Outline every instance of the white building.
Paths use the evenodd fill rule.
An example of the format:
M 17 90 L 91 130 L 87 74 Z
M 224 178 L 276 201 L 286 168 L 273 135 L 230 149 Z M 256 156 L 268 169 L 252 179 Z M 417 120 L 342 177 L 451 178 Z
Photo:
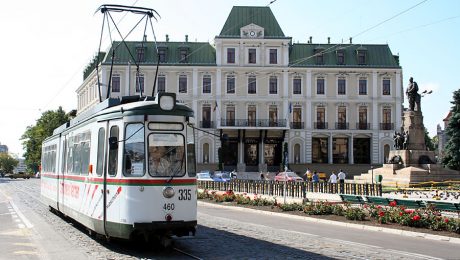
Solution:
M 229 138 L 224 142 L 212 135 L 197 131 L 197 164 L 215 164 L 219 162 L 218 151 L 222 146 L 222 161 L 226 168 L 241 171 L 277 170 L 282 160 L 283 143 L 288 143 L 288 159 L 291 164 L 381 164 L 386 160 L 393 143 L 393 133 L 400 126 L 403 100 L 402 71 L 398 57 L 392 54 L 388 45 L 352 43 L 352 38 L 348 44 L 322 43 L 315 43 L 310 36 L 308 43 L 293 43 L 291 37 L 285 36 L 269 7 L 233 7 L 220 33 L 214 40 L 214 45 L 202 42 L 189 42 L 186 35 L 185 42 L 171 42 L 166 35 L 166 41 L 158 43 L 158 53 L 153 42 L 127 42 L 130 52 L 118 47 L 115 54 L 110 97 L 119 97 L 129 95 L 152 94 L 157 58 L 160 60 L 160 68 L 155 91 L 175 92 L 180 100 L 194 109 L 198 127 L 219 134 L 226 134 Z M 99 102 L 94 62 L 86 69 L 84 83 L 77 89 L 79 114 Z M 110 49 L 104 57 L 100 71 L 103 99 L 106 98 L 112 58 Z M 137 61 L 141 65 L 137 73 Z

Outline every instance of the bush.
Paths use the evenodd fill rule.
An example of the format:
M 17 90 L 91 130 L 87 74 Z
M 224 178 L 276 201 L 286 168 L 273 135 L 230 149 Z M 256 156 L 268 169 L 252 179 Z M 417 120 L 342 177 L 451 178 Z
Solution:
M 302 211 L 303 209 L 303 205 L 298 203 L 288 203 L 284 204 L 279 204 L 279 208 L 283 211 Z
M 311 202 L 307 204 L 304 204 L 303 207 L 303 212 L 304 212 L 309 215 L 328 215 L 333 213 L 333 208 L 331 203 L 325 202 L 319 202 L 313 203 L 315 202 Z
M 344 214 L 347 220 L 355 220 L 362 221 L 366 219 L 366 214 L 363 209 L 356 207 L 347 207 Z

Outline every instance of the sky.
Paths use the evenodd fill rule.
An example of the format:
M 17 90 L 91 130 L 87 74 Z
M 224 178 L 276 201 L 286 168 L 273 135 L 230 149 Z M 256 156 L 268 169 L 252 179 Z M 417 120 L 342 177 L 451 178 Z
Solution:
M 403 85 L 405 89 L 411 76 L 417 82 L 420 90 L 433 90 L 432 94 L 423 97 L 422 104 L 425 125 L 431 136 L 435 136 L 437 124 L 441 124 L 450 109 L 453 91 L 460 89 L 460 80 L 455 77 L 460 71 L 460 50 L 460 0 L 393 0 L 379 1 L 357 0 L 275 0 L 224 0 L 182 0 L 143 0 L 107 1 L 84 0 L 71 2 L 54 0 L 38 1 L 20 0 L 4 2 L 0 11 L 0 31 L 2 38 L 0 42 L 1 57 L 0 70 L 0 144 L 7 145 L 10 152 L 22 157 L 24 150 L 20 139 L 28 126 L 34 125 L 44 111 L 55 110 L 60 106 L 67 112 L 77 108 L 76 89 L 83 83 L 83 71 L 98 50 L 103 15 L 95 12 L 101 4 L 133 5 L 155 9 L 162 17 L 152 23 L 158 41 L 164 41 L 167 33 L 171 41 L 183 41 L 187 34 L 190 41 L 209 42 L 213 44 L 214 37 L 219 34 L 233 6 L 270 6 L 285 35 L 292 38 L 294 43 L 306 43 L 309 37 L 313 36 L 313 43 L 327 43 L 327 38 L 331 36 L 331 43 L 347 43 L 352 36 L 355 44 L 388 44 L 393 54 L 399 54 L 403 73 Z M 132 26 L 132 21 L 127 17 L 120 16 L 120 26 Z M 109 46 L 109 40 L 106 36 L 101 45 L 103 50 Z M 408 106 L 406 99 L 404 105 Z

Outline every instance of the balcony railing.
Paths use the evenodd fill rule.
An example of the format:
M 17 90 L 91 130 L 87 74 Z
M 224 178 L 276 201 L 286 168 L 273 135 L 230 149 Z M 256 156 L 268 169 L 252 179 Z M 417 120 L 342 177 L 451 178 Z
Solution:
M 291 122 L 290 124 L 290 128 L 293 129 L 304 129 L 304 122 Z
M 339 130 L 349 129 L 349 123 L 345 122 L 336 122 L 335 125 L 335 129 L 341 129 Z
M 356 123 L 356 129 L 361 130 L 369 130 L 370 128 L 370 123 Z
M 214 121 L 211 121 L 208 120 L 204 121 L 200 121 L 200 128 L 212 128 L 216 127 L 214 125 Z
M 286 127 L 287 125 L 286 119 L 277 120 L 263 119 L 252 120 L 244 119 L 221 119 L 221 126 L 224 127 L 277 127 Z
M 328 123 L 326 122 L 314 122 L 314 128 L 317 129 L 328 129 Z
M 380 123 L 380 130 L 393 130 L 394 128 L 394 123 Z

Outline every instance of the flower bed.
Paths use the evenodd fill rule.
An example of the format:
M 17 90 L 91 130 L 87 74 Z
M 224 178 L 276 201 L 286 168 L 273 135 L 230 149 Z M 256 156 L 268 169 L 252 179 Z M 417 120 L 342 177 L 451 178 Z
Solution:
M 442 216 L 440 212 L 430 207 L 423 209 L 408 209 L 402 206 L 398 206 L 393 201 L 388 205 L 379 205 L 365 204 L 361 206 L 355 206 L 348 204 L 339 204 L 321 201 L 315 202 L 281 204 L 275 198 L 271 199 L 264 198 L 257 195 L 235 194 L 230 190 L 226 192 L 204 191 L 198 193 L 198 199 L 208 200 L 217 203 L 226 202 L 230 205 L 251 207 L 252 208 L 277 212 L 284 212 L 299 215 L 306 215 L 314 217 L 318 217 L 340 221 L 355 221 L 367 225 L 378 225 L 402 229 L 418 229 L 413 231 L 460 237 L 460 219 Z

